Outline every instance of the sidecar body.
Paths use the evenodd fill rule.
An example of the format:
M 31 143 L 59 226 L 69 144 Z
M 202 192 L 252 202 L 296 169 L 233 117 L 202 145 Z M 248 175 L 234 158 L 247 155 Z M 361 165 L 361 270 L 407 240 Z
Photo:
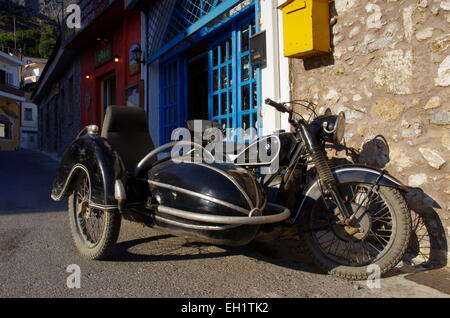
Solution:
M 193 236 L 202 241 L 223 245 L 244 245 L 255 237 L 261 224 L 281 222 L 289 217 L 290 213 L 286 208 L 268 203 L 262 188 L 251 172 L 230 163 L 207 163 L 200 158 L 189 156 L 179 156 L 175 159 L 167 153 L 180 146 L 202 147 L 189 141 L 174 142 L 155 148 L 149 134 L 146 113 L 140 108 L 117 106 L 110 106 L 107 110 L 101 133 L 96 126 L 89 126 L 83 130 L 64 153 L 52 190 L 52 199 L 57 200 L 74 193 L 80 175 L 85 175 L 88 181 L 87 208 L 115 213 L 124 218 L 164 229 L 171 233 L 186 236 Z

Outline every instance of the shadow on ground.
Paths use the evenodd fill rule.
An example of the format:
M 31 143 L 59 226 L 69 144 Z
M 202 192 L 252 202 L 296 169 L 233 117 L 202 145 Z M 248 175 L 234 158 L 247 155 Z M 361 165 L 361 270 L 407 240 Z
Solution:
M 113 253 L 106 261 L 123 262 L 163 262 L 217 258 L 241 255 L 272 264 L 301 271 L 313 273 L 320 273 L 304 256 L 304 254 L 296 242 L 292 240 L 280 240 L 269 243 L 253 242 L 247 246 L 235 247 L 226 247 L 197 242 L 194 240 L 189 240 L 168 234 L 162 234 L 160 235 L 117 243 Z
M 41 212 L 53 212 L 66 210 L 66 205 L 65 201 L 57 202 L 52 201 L 50 197 L 51 189 L 54 177 L 58 166 L 58 162 L 39 152 L 27 150 L 19 150 L 17 151 L 0 151 L 0 174 L 1 178 L 0 191 L 0 214 L 15 214 Z

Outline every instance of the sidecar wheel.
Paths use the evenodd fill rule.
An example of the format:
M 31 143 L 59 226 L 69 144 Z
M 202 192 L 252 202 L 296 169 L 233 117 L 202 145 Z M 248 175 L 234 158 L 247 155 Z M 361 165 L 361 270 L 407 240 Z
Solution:
M 120 229 L 121 221 L 121 217 L 117 210 L 104 210 L 93 208 L 89 206 L 90 198 L 90 182 L 88 177 L 85 172 L 80 172 L 73 186 L 73 190 L 68 199 L 68 213 L 70 226 L 73 239 L 76 246 L 81 255 L 87 259 L 98 260 L 106 258 L 111 252 L 117 240 Z
M 350 280 L 363 280 L 375 273 L 374 269 L 382 275 L 389 271 L 397 265 L 404 255 L 409 242 L 411 230 L 411 221 L 410 212 L 402 195 L 396 188 L 381 187 L 370 196 L 371 186 L 363 183 L 351 183 L 340 185 L 346 205 L 355 211 L 361 203 L 366 212 L 357 213 L 359 220 L 356 225 L 348 226 L 338 225 L 338 210 L 330 200 L 324 203 L 324 199 L 320 198 L 311 212 L 304 218 L 299 229 L 300 233 L 300 238 L 308 253 L 316 265 L 326 272 L 335 276 Z M 365 195 L 369 195 L 367 201 L 363 200 Z M 368 267 L 374 264 L 379 267 Z

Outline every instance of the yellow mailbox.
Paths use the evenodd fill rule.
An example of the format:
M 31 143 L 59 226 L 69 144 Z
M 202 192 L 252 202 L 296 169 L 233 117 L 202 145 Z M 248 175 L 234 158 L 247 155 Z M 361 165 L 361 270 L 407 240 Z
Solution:
M 331 52 L 330 39 L 330 33 L 329 0 L 288 0 L 278 8 L 282 10 L 283 20 L 284 46 L 284 55 L 287 57 L 305 57 L 327 52 Z

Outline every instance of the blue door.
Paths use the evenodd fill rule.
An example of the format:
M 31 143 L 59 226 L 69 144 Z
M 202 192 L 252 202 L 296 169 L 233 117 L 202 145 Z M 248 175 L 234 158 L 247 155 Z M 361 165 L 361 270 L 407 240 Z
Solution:
M 260 71 L 252 66 L 250 62 L 250 38 L 255 32 L 255 21 L 254 17 L 249 17 L 233 22 L 231 31 L 225 37 L 211 45 L 209 51 L 209 118 L 218 122 L 224 128 L 242 128 L 242 131 L 236 135 L 227 137 L 239 141 L 243 141 L 255 138 L 259 133 L 261 126 L 261 122 L 259 118 L 260 100 Z M 255 128 L 251 131 L 249 128 Z
M 171 139 L 171 134 L 174 129 L 183 126 L 185 115 L 184 107 L 185 103 L 184 98 L 182 81 L 181 81 L 183 73 L 183 62 L 181 58 L 175 57 L 160 65 L 160 78 L 161 82 L 160 99 L 160 121 L 161 125 L 160 134 L 161 144 L 168 143 Z

